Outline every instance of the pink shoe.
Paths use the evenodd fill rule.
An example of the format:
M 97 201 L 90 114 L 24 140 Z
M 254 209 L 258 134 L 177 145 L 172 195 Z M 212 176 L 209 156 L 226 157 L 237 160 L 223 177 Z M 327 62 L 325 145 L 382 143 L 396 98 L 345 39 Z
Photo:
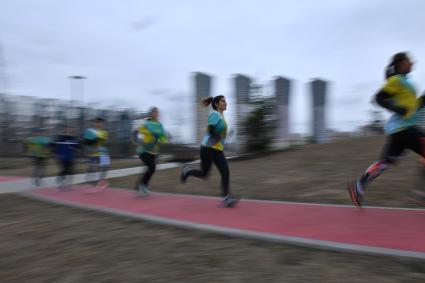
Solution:
M 87 188 L 87 189 L 85 193 L 88 194 L 93 194 L 99 192 L 99 189 L 96 187 L 91 187 Z
M 99 191 L 106 189 L 109 185 L 109 183 L 105 180 L 101 180 L 97 183 L 96 188 Z

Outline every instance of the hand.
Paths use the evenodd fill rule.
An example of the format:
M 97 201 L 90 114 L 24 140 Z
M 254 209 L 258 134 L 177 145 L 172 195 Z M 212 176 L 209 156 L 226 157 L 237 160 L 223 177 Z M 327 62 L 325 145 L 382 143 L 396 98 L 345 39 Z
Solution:
M 401 116 L 405 116 L 408 112 L 408 110 L 406 108 L 402 107 L 394 107 L 393 111 Z
M 425 92 L 423 95 L 418 98 L 419 104 L 418 109 L 420 109 L 424 107 L 425 105 Z

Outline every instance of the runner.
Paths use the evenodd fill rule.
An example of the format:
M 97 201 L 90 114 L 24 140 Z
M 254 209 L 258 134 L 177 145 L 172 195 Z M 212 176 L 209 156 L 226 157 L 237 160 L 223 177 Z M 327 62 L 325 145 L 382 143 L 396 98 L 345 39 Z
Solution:
M 139 145 L 137 149 L 137 152 L 141 161 L 149 168 L 145 173 L 140 179 L 137 184 L 136 189 L 140 195 L 149 195 L 149 187 L 148 189 L 149 182 L 155 171 L 156 167 L 156 159 L 159 152 L 159 143 L 166 143 L 168 140 L 167 136 L 163 128 L 162 124 L 158 121 L 159 111 L 158 107 L 151 107 L 149 111 L 149 116 L 139 128 L 133 134 L 133 140 L 137 141 Z M 139 139 L 135 138 L 138 136 L 142 137 Z
M 417 98 L 415 88 L 410 82 L 407 76 L 411 71 L 413 64 L 409 57 L 406 53 L 397 53 L 392 58 L 390 63 L 386 69 L 386 82 L 382 88 L 376 95 L 375 99 L 378 104 L 394 113 L 385 126 L 385 131 L 388 136 L 386 145 L 384 148 L 381 159 L 369 166 L 363 175 L 348 185 L 348 189 L 353 203 L 357 206 L 361 206 L 363 201 L 365 190 L 368 184 L 380 175 L 401 157 L 405 149 L 409 149 L 425 157 L 425 134 L 417 127 L 418 117 L 417 112 L 425 105 L 425 95 Z
M 211 97 L 203 101 L 205 107 L 211 104 L 213 111 L 209 114 L 207 132 L 202 142 L 200 152 L 201 166 L 201 170 L 194 170 L 189 166 L 184 167 L 181 174 L 181 180 L 184 184 L 189 176 L 193 176 L 199 178 L 207 178 L 211 168 L 211 164 L 214 163 L 221 175 L 221 184 L 223 201 L 221 201 L 220 206 L 225 207 L 232 207 L 239 201 L 230 195 L 229 184 L 229 168 L 223 152 L 225 139 L 227 132 L 227 124 L 222 113 L 227 109 L 227 104 L 224 96 L 220 95 L 219 96 Z
M 47 136 L 47 131 L 42 128 L 34 128 L 33 131 L 32 136 L 26 140 L 27 150 L 30 156 L 33 160 L 33 164 L 34 168 L 33 170 L 32 177 L 33 181 L 36 186 L 41 186 L 41 180 L 45 174 L 45 167 L 49 156 L 51 151 L 52 140 Z
M 97 189 L 103 189 L 107 187 L 108 183 L 106 179 L 106 174 L 108 169 L 110 165 L 110 160 L 108 150 L 106 145 L 108 138 L 108 131 L 103 130 L 104 118 L 97 118 L 92 121 L 92 127 L 87 129 L 84 134 L 84 142 L 86 146 L 85 149 L 88 160 L 88 168 L 86 178 L 88 182 L 94 183 L 99 180 L 96 185 Z
M 54 146 L 56 157 L 61 167 L 61 169 L 57 177 L 58 189 L 68 189 L 72 182 L 73 168 L 74 162 L 77 157 L 77 152 L 79 149 L 79 143 L 77 139 L 74 135 L 74 128 L 67 126 L 69 127 L 65 127 L 62 134 L 58 135 L 55 141 Z

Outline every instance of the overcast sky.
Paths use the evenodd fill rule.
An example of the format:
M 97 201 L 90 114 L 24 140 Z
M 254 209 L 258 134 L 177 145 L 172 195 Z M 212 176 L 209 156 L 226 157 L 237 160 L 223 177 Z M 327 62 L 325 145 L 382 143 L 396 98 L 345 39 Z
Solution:
M 291 132 L 309 132 L 310 100 L 305 84 L 316 77 L 331 81 L 328 103 L 329 113 L 328 117 L 329 127 L 342 130 L 356 127 L 370 118 L 369 111 L 374 108 L 369 99 L 383 82 L 383 70 L 391 55 L 399 51 L 409 51 L 417 64 L 411 76 L 421 94 L 425 85 L 425 1 L 421 0 L 355 0 L 351 1 L 331 0 L 311 1 L 303 0 L 290 1 L 278 0 L 198 0 L 164 1 L 118 0 L 114 1 L 96 0 L 74 0 L 70 1 L 50 0 L 0 0 L 0 41 L 3 51 L 3 62 L 0 74 L 6 74 L 7 84 L 0 86 L 9 93 L 42 97 L 70 99 L 69 75 L 86 75 L 84 103 L 96 102 L 101 106 L 132 107 L 143 110 L 154 104 L 162 108 L 166 124 L 172 127 L 171 120 L 190 120 L 192 95 L 191 72 L 202 71 L 215 76 L 213 94 L 226 94 L 231 103 L 233 93 L 230 78 L 235 73 L 245 74 L 266 85 L 276 74 L 294 79 L 294 89 L 290 102 Z M 232 121 L 232 104 L 227 114 Z

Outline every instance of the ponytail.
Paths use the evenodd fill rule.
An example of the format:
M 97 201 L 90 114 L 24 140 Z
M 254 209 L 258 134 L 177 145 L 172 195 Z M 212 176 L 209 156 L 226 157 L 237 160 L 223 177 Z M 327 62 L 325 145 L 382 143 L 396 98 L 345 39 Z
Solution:
M 385 79 L 387 79 L 391 77 L 392 76 L 397 75 L 397 73 L 395 69 L 394 65 L 391 64 L 387 66 L 385 70 Z
M 217 106 L 215 105 L 224 97 L 223 95 L 219 95 L 214 97 L 210 97 L 208 98 L 203 100 L 202 103 L 205 106 L 203 107 L 208 107 L 211 103 L 212 108 L 215 110 L 217 110 Z
M 204 107 L 208 107 L 212 102 L 213 101 L 213 97 L 209 97 L 205 99 L 202 101 L 202 103 Z

